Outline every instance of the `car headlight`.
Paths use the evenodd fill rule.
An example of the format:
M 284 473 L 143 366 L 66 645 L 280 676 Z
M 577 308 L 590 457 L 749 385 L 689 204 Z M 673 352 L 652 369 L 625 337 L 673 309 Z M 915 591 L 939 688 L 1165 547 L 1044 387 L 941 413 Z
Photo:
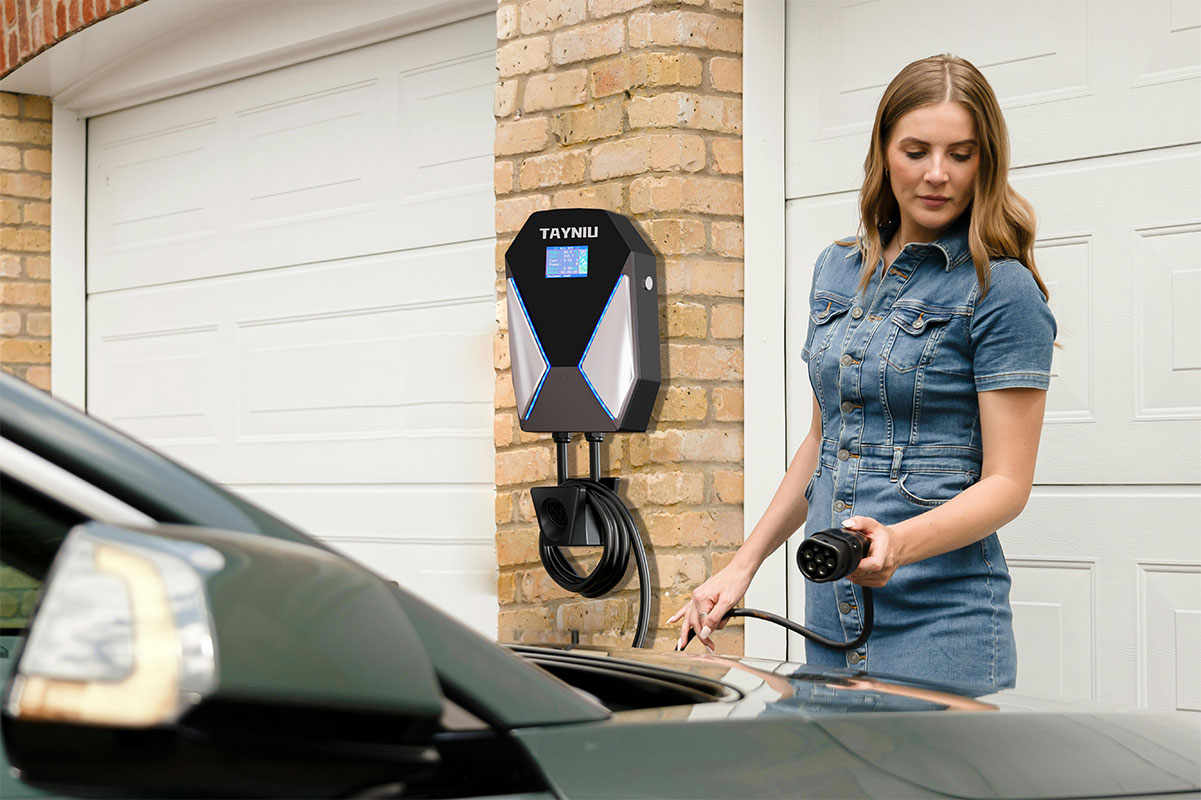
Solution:
M 45 588 L 9 694 L 8 713 L 17 719 L 79 723 L 119 727 L 145 727 L 172 723 L 214 688 L 218 668 L 213 631 L 204 589 L 206 576 L 221 570 L 226 562 L 217 550 L 194 542 L 174 541 L 96 523 L 74 529 L 65 540 Z

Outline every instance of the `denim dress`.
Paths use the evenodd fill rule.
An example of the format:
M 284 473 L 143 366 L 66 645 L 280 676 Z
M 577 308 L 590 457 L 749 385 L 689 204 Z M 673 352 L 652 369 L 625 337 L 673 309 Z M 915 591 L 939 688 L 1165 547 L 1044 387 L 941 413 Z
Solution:
M 809 505 L 804 535 L 837 526 L 852 515 L 870 516 L 890 526 L 944 503 L 980 479 L 983 452 L 977 392 L 1016 387 L 1048 388 L 1056 323 L 1029 270 L 1012 258 L 991 261 L 990 288 L 983 298 L 969 251 L 966 215 L 933 244 L 908 243 L 886 271 L 881 261 L 867 290 L 858 289 L 862 259 L 857 245 L 832 244 L 818 257 L 810 299 L 810 319 L 803 355 L 821 411 L 822 437 L 819 461 L 805 492 Z M 874 627 L 869 640 L 855 651 L 838 651 L 807 641 L 806 653 L 809 664 L 970 684 L 982 692 L 1015 685 L 1016 654 L 1009 597 L 1011 580 L 996 532 L 975 543 L 898 569 L 885 586 L 874 590 Z M 862 630 L 862 587 L 844 581 L 806 584 L 806 625 L 829 638 L 852 639 Z

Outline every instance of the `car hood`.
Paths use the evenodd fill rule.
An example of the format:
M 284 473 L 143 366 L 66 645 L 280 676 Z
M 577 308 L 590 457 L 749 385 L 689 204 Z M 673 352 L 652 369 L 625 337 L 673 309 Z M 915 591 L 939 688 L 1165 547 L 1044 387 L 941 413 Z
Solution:
M 515 731 L 563 797 L 884 797 L 1039 798 L 1144 796 L 1201 791 L 1201 723 L 1190 715 L 1086 710 L 1070 707 L 1037 711 L 1004 693 L 980 697 L 969 687 L 863 675 L 852 670 L 830 670 L 767 660 L 618 649 L 567 647 L 515 649 L 529 659 L 568 658 L 596 667 L 607 662 L 619 670 L 635 665 L 663 678 L 672 674 L 722 685 L 708 701 L 619 711 L 604 723 Z
M 1025 708 L 1019 698 L 964 684 L 941 683 L 895 676 L 882 676 L 849 669 L 821 668 L 799 663 L 752 658 L 586 645 L 510 646 L 511 650 L 540 665 L 573 665 L 582 668 L 653 676 L 665 681 L 677 681 L 693 693 L 696 702 L 681 702 L 689 693 L 661 706 L 618 711 L 623 719 L 674 719 L 702 717 L 815 716 L 864 712 L 954 711 L 990 711 Z M 700 709 L 708 704 L 718 704 L 718 708 Z

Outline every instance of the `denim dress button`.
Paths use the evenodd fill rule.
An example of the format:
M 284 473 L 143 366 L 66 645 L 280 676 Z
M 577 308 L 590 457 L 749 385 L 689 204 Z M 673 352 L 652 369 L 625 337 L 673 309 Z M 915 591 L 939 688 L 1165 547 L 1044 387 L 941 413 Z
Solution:
M 845 602 L 840 602 L 838 606 L 840 613 L 846 614 L 851 611 L 851 607 L 849 603 Z
M 861 307 L 856 306 L 852 309 L 851 314 L 852 318 L 857 319 L 861 318 L 864 312 Z
M 843 501 L 839 500 L 834 502 L 832 507 L 834 511 L 839 512 L 843 511 L 847 508 L 847 504 Z
M 839 461 L 844 461 L 848 460 L 850 456 L 849 452 L 845 449 L 840 449 L 837 453 L 837 457 Z
M 853 665 L 858 664 L 861 659 L 860 655 L 856 652 L 850 652 L 847 657 L 849 663 Z
M 843 366 L 850 366 L 854 361 L 850 355 L 844 354 L 840 359 L 840 364 Z
M 850 401 L 846 401 L 841 404 L 841 410 L 845 413 L 849 413 L 853 410 L 854 406 Z

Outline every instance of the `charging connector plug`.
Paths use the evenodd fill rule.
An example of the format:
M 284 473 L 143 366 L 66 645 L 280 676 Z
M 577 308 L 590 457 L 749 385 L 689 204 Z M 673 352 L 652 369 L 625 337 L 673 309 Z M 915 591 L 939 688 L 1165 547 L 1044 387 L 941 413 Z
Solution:
M 798 567 L 806 579 L 815 582 L 828 582 L 838 580 L 854 572 L 862 558 L 867 555 L 870 543 L 869 538 L 860 533 L 843 529 L 828 529 L 817 532 L 802 542 L 796 557 Z

